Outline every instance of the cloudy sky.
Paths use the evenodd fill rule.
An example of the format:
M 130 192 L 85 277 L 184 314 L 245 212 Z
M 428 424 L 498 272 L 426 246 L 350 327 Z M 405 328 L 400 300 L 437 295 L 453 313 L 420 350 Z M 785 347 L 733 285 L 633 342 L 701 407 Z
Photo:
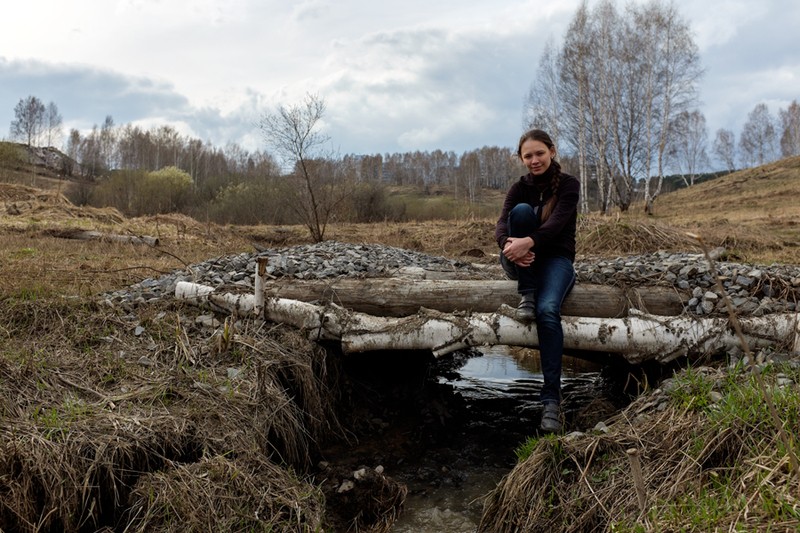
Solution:
M 222 146 L 231 141 L 251 150 L 265 148 L 256 124 L 260 115 L 276 105 L 298 103 L 306 93 L 316 93 L 326 100 L 325 130 L 336 152 L 366 154 L 440 149 L 461 152 L 485 146 L 512 146 L 521 131 L 523 101 L 533 81 L 543 46 L 549 39 L 559 45 L 580 0 L 183 0 L 26 0 L 4 5 L 0 22 L 0 138 L 7 138 L 15 104 L 30 94 L 58 106 L 66 129 L 87 130 L 110 114 L 117 125 L 133 123 L 148 127 L 169 122 L 183 133 Z M 795 0 L 675 0 L 675 5 L 692 26 L 706 72 L 700 87 L 701 109 L 706 116 L 710 137 L 722 127 L 738 132 L 755 104 L 766 103 L 774 115 L 800 96 L 800 3 Z

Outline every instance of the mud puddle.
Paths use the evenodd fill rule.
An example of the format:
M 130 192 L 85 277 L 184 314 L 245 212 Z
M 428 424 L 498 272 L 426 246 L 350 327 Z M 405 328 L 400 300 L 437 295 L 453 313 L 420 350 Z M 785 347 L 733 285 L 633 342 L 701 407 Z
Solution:
M 390 531 L 398 533 L 432 531 L 447 533 L 475 532 L 482 510 L 482 499 L 516 463 L 515 451 L 528 437 L 536 435 L 541 413 L 538 397 L 542 382 L 538 352 L 497 346 L 453 355 L 415 365 L 398 355 L 399 361 L 387 360 L 375 367 L 375 361 L 358 361 L 350 373 L 358 396 L 363 398 L 361 418 L 368 417 L 371 429 L 354 442 L 325 450 L 325 460 L 342 468 L 380 468 L 385 475 L 405 485 L 408 491 L 402 511 Z M 565 358 L 563 375 L 564 407 L 568 432 L 577 425 L 593 424 L 592 418 L 603 419 L 617 409 L 607 397 L 607 380 L 600 366 L 579 359 Z M 591 404 L 590 417 L 584 408 Z

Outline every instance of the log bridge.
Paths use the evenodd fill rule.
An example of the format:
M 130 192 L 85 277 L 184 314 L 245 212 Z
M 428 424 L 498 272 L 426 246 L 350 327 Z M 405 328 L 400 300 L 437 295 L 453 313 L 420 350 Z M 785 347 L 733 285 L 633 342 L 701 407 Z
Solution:
M 430 350 L 436 357 L 461 349 L 485 345 L 539 346 L 535 323 L 522 323 L 513 318 L 517 301 L 516 282 L 491 280 L 343 279 L 332 281 L 271 281 L 265 271 L 266 258 L 258 260 L 254 294 L 218 293 L 213 287 L 187 282 L 178 282 L 175 292 L 178 299 L 232 313 L 260 316 L 269 321 L 284 323 L 305 330 L 311 339 L 340 341 L 344 353 L 384 350 Z M 575 286 L 561 308 L 565 350 L 618 353 L 633 365 L 652 360 L 665 363 L 682 356 L 695 356 L 726 351 L 742 345 L 728 318 L 690 316 L 684 312 L 684 295 L 669 287 L 630 288 L 580 283 Z M 748 348 L 753 351 L 769 346 L 780 346 L 789 351 L 800 352 L 800 314 L 782 313 L 758 317 L 741 317 L 739 321 Z

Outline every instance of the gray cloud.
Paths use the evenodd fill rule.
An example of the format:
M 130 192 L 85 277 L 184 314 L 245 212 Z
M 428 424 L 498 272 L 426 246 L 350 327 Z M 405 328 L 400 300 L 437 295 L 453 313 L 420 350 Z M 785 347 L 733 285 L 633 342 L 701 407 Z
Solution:
M 167 123 L 181 125 L 187 134 L 223 146 L 229 142 L 241 142 L 243 138 L 253 145 L 252 131 L 257 118 L 258 95 L 251 92 L 249 100 L 225 117 L 219 110 L 208 107 L 193 108 L 186 97 L 178 93 L 171 84 L 142 77 L 133 77 L 110 71 L 75 65 L 53 65 L 38 61 L 10 61 L 0 58 L 0 126 L 7 136 L 13 116 L 13 110 L 19 100 L 34 95 L 46 104 L 51 101 L 57 105 L 67 127 L 88 130 L 94 125 L 101 125 L 107 115 L 111 115 L 116 124 L 139 123 L 150 125 Z
M 95 124 L 101 124 L 107 115 L 113 116 L 116 123 L 126 123 L 150 116 L 172 115 L 186 109 L 188 102 L 186 98 L 173 90 L 170 85 L 145 78 L 133 78 L 109 71 L 80 66 L 52 65 L 37 61 L 9 61 L 0 58 L 0 102 L 4 102 L 0 109 L 0 123 L 9 125 L 13 117 L 13 108 L 19 100 L 34 95 L 45 103 L 52 101 L 57 105 L 66 123 L 73 123 L 85 128 Z
M 342 73 L 323 88 L 332 102 L 332 137 L 341 140 L 344 147 L 349 142 L 367 147 L 369 152 L 443 149 L 461 151 L 488 145 L 512 145 L 521 128 L 523 100 L 535 70 L 536 58 L 543 44 L 527 34 L 492 35 L 485 33 L 456 33 L 439 30 L 422 29 L 377 33 L 351 46 L 365 52 L 353 59 L 347 49 L 341 51 Z

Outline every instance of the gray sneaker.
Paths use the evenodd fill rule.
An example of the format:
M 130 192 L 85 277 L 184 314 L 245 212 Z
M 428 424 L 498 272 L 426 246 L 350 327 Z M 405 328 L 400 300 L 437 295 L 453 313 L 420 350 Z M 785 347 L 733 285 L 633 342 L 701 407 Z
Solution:
M 523 295 L 516 311 L 516 317 L 518 321 L 527 323 L 532 322 L 535 318 L 535 297 L 533 293 Z
M 562 430 L 561 419 L 561 413 L 559 405 L 555 403 L 545 403 L 544 405 L 540 427 L 541 430 L 548 433 L 558 433 Z

